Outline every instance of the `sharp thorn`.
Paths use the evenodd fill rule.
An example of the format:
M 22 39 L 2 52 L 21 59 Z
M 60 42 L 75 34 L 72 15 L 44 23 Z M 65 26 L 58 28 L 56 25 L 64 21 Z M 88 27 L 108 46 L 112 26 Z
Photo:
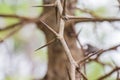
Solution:
M 55 7 L 55 4 L 47 4 L 43 5 L 33 6 L 31 7 Z
M 42 46 L 35 50 L 36 51 L 37 51 L 53 43 L 56 39 L 55 38 L 51 40 L 46 44 Z

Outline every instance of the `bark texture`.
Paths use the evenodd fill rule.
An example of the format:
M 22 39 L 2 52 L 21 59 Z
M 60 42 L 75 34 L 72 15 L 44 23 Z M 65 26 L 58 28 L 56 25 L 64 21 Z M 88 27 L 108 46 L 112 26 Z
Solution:
M 66 69 L 66 65 L 69 70 L 69 62 L 66 56 L 63 48 L 60 42 L 58 41 L 60 40 L 56 40 L 55 42 L 48 46 L 48 70 L 46 75 L 44 79 L 45 80 L 69 80 L 68 73 Z M 76 42 L 76 38 L 75 36 L 76 34 L 74 28 L 74 23 L 72 22 L 67 22 L 65 28 L 64 33 L 65 31 L 64 36 L 69 48 L 70 49 L 75 60 L 77 60 L 81 59 L 83 55 L 82 55 L 81 51 L 77 46 Z M 49 25 L 51 27 L 58 32 L 59 26 L 57 24 L 59 24 L 59 20 L 56 24 L 56 17 L 55 14 L 56 16 L 55 8 L 51 7 L 45 7 L 43 10 L 43 12 L 41 16 L 41 17 L 47 13 L 50 13 L 48 14 L 46 19 L 43 19 L 43 21 Z M 43 25 L 39 23 L 38 22 L 39 27 L 45 34 L 47 42 L 48 42 L 54 38 L 55 38 L 55 35 L 53 34 L 48 30 L 44 27 L 43 26 L 45 25 Z M 67 13 L 72 14 L 73 14 L 74 11 L 72 9 L 73 6 L 76 2 L 76 0 L 71 0 L 67 1 Z M 55 0 L 43 0 L 44 5 L 45 4 L 54 3 Z

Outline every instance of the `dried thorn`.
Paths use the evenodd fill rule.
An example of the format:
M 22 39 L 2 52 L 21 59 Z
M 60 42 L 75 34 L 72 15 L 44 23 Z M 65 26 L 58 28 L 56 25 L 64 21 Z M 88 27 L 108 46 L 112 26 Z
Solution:
M 69 20 L 70 19 L 94 19 L 92 18 L 82 17 L 74 16 L 67 16 Z
M 57 38 L 55 38 L 51 40 L 46 44 L 35 50 L 36 51 L 37 51 L 53 43 L 56 39 Z
M 55 4 L 47 4 L 43 5 L 33 6 L 31 7 L 55 7 Z
M 79 37 L 77 36 L 81 33 L 82 29 L 82 27 L 77 34 L 76 36 Z
M 57 36 L 59 34 L 57 32 L 44 22 L 41 20 L 39 20 L 42 24 L 54 34 Z

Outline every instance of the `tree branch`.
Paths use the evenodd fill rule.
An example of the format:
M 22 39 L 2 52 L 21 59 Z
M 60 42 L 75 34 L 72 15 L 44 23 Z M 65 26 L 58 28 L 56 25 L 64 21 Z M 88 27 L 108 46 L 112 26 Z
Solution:
M 0 17 L 9 18 L 14 18 L 24 20 L 31 20 L 31 19 L 26 17 L 20 16 L 13 14 L 15 15 L 9 14 L 0 14 Z
M 119 70 L 120 70 L 120 68 L 116 68 L 114 69 L 108 73 L 101 77 L 96 80 L 102 80 L 108 77 L 115 72 Z

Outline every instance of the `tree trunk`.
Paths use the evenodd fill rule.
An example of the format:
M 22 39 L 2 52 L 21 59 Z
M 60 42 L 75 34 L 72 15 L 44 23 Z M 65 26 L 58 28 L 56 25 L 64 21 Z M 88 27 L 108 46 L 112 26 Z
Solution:
M 44 79 L 45 80 L 69 80 L 69 76 L 67 70 L 65 69 L 69 69 L 69 62 L 65 54 L 65 52 L 60 42 L 58 41 L 60 40 L 56 40 L 55 42 L 48 46 L 48 70 L 46 75 Z M 74 30 L 74 25 L 73 21 L 71 24 L 71 22 L 67 22 L 65 28 L 64 32 L 64 36 L 69 48 L 70 49 L 75 60 L 78 60 L 82 58 L 83 56 L 80 49 L 77 46 L 76 42 L 76 38 L 75 36 L 76 34 Z M 51 27 L 58 32 L 59 27 L 56 22 L 56 17 L 55 8 L 51 7 L 45 7 L 43 10 L 43 12 L 41 16 L 41 17 L 47 13 L 48 13 L 47 18 L 45 19 L 42 20 Z M 54 34 L 53 34 L 48 30 L 44 27 L 41 27 L 45 25 L 43 25 L 39 23 L 38 22 L 39 26 L 39 27 L 45 34 L 47 42 L 48 42 L 54 38 L 55 38 Z M 75 2 L 77 1 L 75 0 L 69 0 L 67 5 L 68 11 L 66 11 L 70 14 L 73 14 L 73 10 L 71 9 L 74 1 Z M 53 0 L 43 0 L 44 4 L 54 3 L 53 2 L 55 1 Z

